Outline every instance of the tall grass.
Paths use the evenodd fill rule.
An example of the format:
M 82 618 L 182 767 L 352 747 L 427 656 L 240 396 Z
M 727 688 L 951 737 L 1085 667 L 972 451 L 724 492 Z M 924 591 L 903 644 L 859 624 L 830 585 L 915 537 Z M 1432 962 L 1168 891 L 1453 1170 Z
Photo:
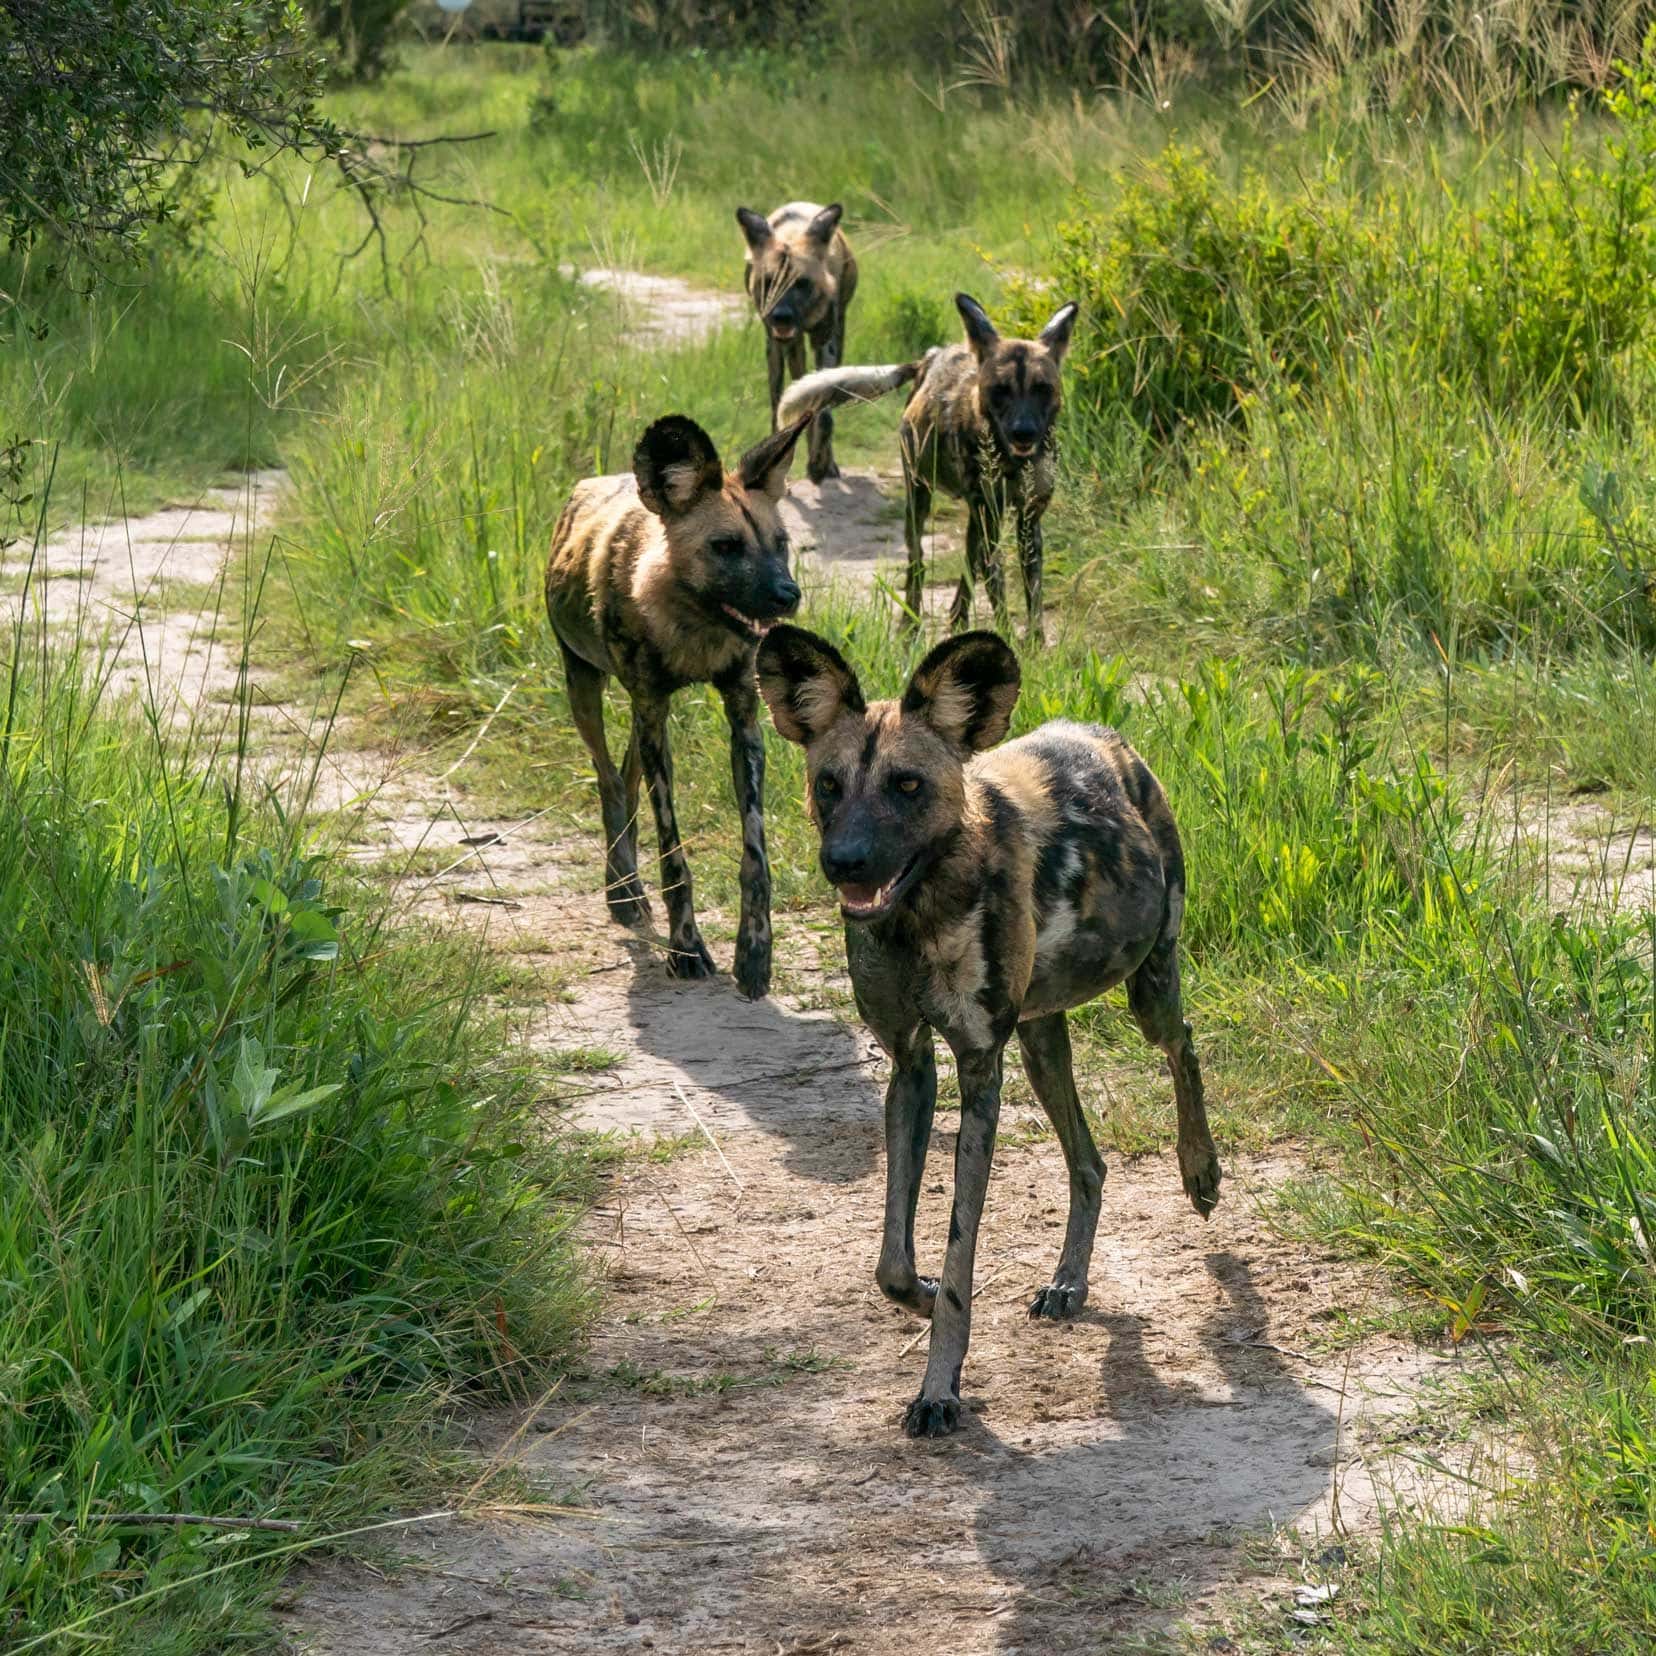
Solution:
M 567 1232 L 586 1178 L 580 1154 L 542 1129 L 535 1078 L 504 1049 L 482 998 L 478 962 L 456 943 L 386 930 L 385 899 L 334 863 L 303 821 L 304 774 L 266 791 L 244 707 L 219 758 L 160 710 L 110 695 L 95 638 L 40 627 L 37 609 L 16 601 L 0 701 L 0 1192 L 0 1591 L 12 1648 L 197 1652 L 250 1630 L 278 1554 L 445 1487 L 441 1420 L 458 1399 L 526 1393 L 579 1330 L 586 1290 Z M 290 1522 L 298 1534 L 144 1523 L 171 1514 Z M 258 588 L 263 549 L 250 549 L 248 593 Z M 52 513 L 45 488 L 30 506 L 38 524 Z

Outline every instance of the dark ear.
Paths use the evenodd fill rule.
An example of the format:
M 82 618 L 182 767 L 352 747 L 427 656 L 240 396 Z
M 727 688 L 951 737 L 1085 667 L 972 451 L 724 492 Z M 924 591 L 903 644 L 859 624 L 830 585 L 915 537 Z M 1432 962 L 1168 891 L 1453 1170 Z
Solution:
M 956 293 L 955 302 L 964 323 L 967 340 L 979 359 L 998 342 L 1000 336 L 986 313 L 976 300 L 964 293 Z
M 1074 301 L 1063 305 L 1052 317 L 1038 336 L 1039 341 L 1057 361 L 1061 361 L 1070 344 L 1079 307 Z
M 856 675 L 831 643 L 804 629 L 785 624 L 771 627 L 758 650 L 757 669 L 760 692 L 770 710 L 776 729 L 785 739 L 805 745 L 818 737 L 845 713 L 860 714 L 867 709 Z
M 901 701 L 903 715 L 918 715 L 963 755 L 993 746 L 1005 736 L 1020 689 L 1021 675 L 1018 660 L 1010 646 L 994 632 L 975 631 L 942 641 L 930 652 L 915 671 Z
M 749 208 L 738 205 L 735 215 L 749 248 L 757 252 L 771 240 L 773 234 L 770 224 L 764 216 Z
M 713 442 L 696 422 L 682 415 L 669 415 L 654 422 L 643 434 L 635 450 L 632 464 L 641 501 L 650 511 L 666 519 L 688 511 L 705 493 L 723 487 L 723 468 Z
M 813 217 L 807 232 L 811 239 L 823 246 L 828 245 L 840 223 L 843 212 L 843 204 L 835 203 L 823 209 Z
M 762 491 L 773 501 L 780 500 L 786 489 L 789 470 L 798 438 L 813 417 L 807 414 L 761 441 L 743 455 L 739 465 L 739 475 L 744 489 Z

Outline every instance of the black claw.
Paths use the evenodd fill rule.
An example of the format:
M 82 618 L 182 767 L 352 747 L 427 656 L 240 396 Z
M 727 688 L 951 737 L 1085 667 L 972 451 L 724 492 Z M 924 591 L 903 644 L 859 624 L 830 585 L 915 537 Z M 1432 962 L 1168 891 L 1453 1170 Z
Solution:
M 923 1393 L 909 1404 L 904 1420 L 904 1431 L 909 1438 L 932 1438 L 950 1435 L 958 1428 L 960 1414 L 960 1404 L 957 1398 L 951 1397 L 940 1400 L 927 1400 Z
M 1030 1319 L 1063 1320 L 1076 1316 L 1085 1304 L 1086 1290 L 1072 1286 L 1063 1286 L 1055 1283 L 1039 1289 L 1030 1306 L 1029 1313 Z

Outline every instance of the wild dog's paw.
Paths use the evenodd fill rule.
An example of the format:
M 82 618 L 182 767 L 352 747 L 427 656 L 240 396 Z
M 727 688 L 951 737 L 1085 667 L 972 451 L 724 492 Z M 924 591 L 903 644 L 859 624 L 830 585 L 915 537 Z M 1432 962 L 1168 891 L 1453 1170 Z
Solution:
M 831 480 L 838 480 L 841 476 L 840 469 L 834 461 L 830 460 L 825 464 L 820 466 L 813 463 L 808 465 L 807 474 L 810 481 L 817 484 Z
M 1184 1190 L 1197 1212 L 1205 1219 L 1218 1203 L 1222 1172 L 1217 1152 L 1211 1142 L 1187 1147 L 1181 1144 L 1178 1152 Z
M 916 1275 L 903 1280 L 892 1279 L 878 1282 L 882 1293 L 891 1301 L 923 1319 L 931 1319 L 939 1285 L 937 1278 Z
M 638 877 L 634 875 L 613 885 L 607 894 L 608 910 L 613 921 L 625 927 L 636 927 L 649 922 L 651 912 L 649 900 Z
M 1076 1316 L 1086 1304 L 1088 1293 L 1087 1284 L 1066 1285 L 1055 1282 L 1037 1291 L 1029 1309 L 1031 1319 L 1064 1320 Z
M 769 946 L 743 949 L 739 943 L 735 960 L 734 975 L 738 991 L 743 997 L 752 1000 L 762 998 L 769 992 L 772 974 L 772 956 Z
M 666 959 L 670 976 L 682 980 L 696 980 L 709 978 L 715 975 L 716 968 L 709 952 L 700 938 L 696 937 L 687 944 L 673 944 Z
M 905 1413 L 904 1432 L 910 1438 L 934 1438 L 950 1435 L 958 1429 L 961 1405 L 958 1398 L 950 1396 L 939 1400 L 930 1400 L 922 1393 L 913 1400 Z

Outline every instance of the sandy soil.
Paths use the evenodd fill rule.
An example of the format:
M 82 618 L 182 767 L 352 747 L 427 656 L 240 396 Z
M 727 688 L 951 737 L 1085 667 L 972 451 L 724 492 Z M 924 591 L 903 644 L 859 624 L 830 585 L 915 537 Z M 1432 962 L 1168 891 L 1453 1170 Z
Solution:
M 674 985 L 650 944 L 606 923 L 596 846 L 555 818 L 478 823 L 415 755 L 344 759 L 329 799 L 353 807 L 356 854 L 375 861 L 416 846 L 443 848 L 448 871 L 398 887 L 408 908 L 484 932 L 491 947 L 544 975 L 548 1001 L 525 1020 L 524 1039 L 562 1069 L 577 1052 L 588 1069 L 569 1089 L 568 1122 L 674 1142 L 672 1157 L 630 1159 L 584 1227 L 603 1302 L 582 1366 L 532 1418 L 506 1414 L 461 1423 L 482 1454 L 515 1461 L 538 1491 L 581 1512 L 545 1522 L 459 1521 L 399 1533 L 390 1553 L 305 1566 L 284 1602 L 289 1649 L 315 1656 L 572 1652 L 1037 1652 L 1108 1649 L 1185 1617 L 1204 1626 L 1252 1595 L 1287 1604 L 1281 1571 L 1260 1570 L 1257 1538 L 1294 1528 L 1312 1558 L 1335 1535 L 1373 1525 L 1379 1498 L 1414 1499 L 1414 1471 L 1391 1440 L 1455 1382 L 1458 1358 L 1376 1336 L 1329 1356 L 1328 1330 L 1381 1306 L 1381 1289 L 1365 1274 L 1273 1230 L 1269 1193 L 1308 1166 L 1296 1148 L 1228 1161 L 1223 1204 L 1205 1225 L 1184 1202 L 1169 1154 L 1124 1161 L 1112 1151 L 1090 1308 L 1073 1326 L 1033 1325 L 1024 1310 L 1059 1251 L 1066 1198 L 1060 1155 L 1020 1078 L 1013 1075 L 981 1247 L 979 1307 L 964 1388 L 971 1418 L 955 1440 L 915 1445 L 898 1426 L 924 1366 L 924 1330 L 882 1302 L 872 1280 L 882 1187 L 881 1064 L 864 1034 L 834 1015 L 844 983 L 838 938 L 779 918 L 784 994 L 758 1006 L 739 1002 L 729 984 Z M 52 547 L 48 563 L 77 559 L 76 608 L 49 612 L 59 629 L 101 614 L 122 680 L 197 701 L 231 689 L 202 598 L 272 480 Z M 869 472 L 793 496 L 813 578 L 865 581 L 899 539 L 890 479 Z M 924 1267 L 941 1256 L 954 1121 L 940 1113 L 920 1218 Z M 1169 1084 L 1149 1051 L 1082 1084 L 1108 1121 L 1112 1098 Z M 158 662 L 132 650 L 132 593 L 158 618 Z M 728 916 L 703 915 L 716 954 L 728 965 Z

